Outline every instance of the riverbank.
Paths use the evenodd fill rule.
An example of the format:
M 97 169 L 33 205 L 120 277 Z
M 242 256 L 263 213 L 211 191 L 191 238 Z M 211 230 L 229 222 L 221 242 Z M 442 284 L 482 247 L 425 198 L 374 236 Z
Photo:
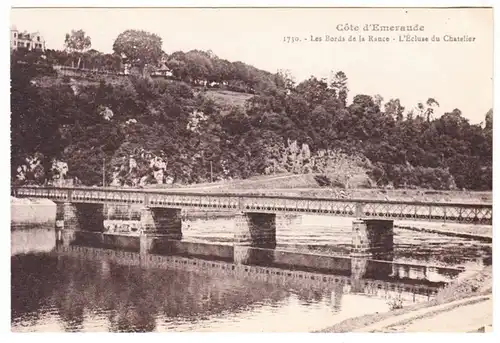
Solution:
M 492 310 L 493 308 L 492 297 L 484 296 L 480 296 L 469 299 L 461 300 L 447 304 L 436 306 L 393 318 L 383 322 L 355 331 L 356 332 L 384 333 L 407 332 L 485 332 L 488 328 L 492 326 Z
M 433 300 L 384 313 L 379 313 L 352 318 L 316 332 L 331 333 L 362 332 L 405 332 L 406 325 L 415 324 L 421 331 L 427 331 L 427 329 L 416 322 L 431 318 L 439 314 L 442 325 L 438 327 L 438 331 L 446 331 L 446 322 L 452 322 L 460 308 L 475 304 L 474 297 L 478 300 L 482 297 L 485 301 L 492 297 L 492 267 L 488 266 L 482 270 L 473 274 L 458 279 L 441 289 Z M 435 307 L 449 303 L 450 307 L 445 307 L 443 312 Z M 477 322 L 477 329 L 491 323 Z M 457 302 L 455 307 L 453 302 Z M 452 309 L 456 313 L 451 313 Z M 490 310 L 492 313 L 492 306 Z
M 439 234 L 445 236 L 455 237 L 478 240 L 479 241 L 491 243 L 492 241 L 492 226 L 482 225 L 445 223 L 447 224 L 420 222 L 396 222 L 394 226 L 395 229 L 408 230 L 419 232 Z
M 11 228 L 16 229 L 35 225 L 53 227 L 55 226 L 56 216 L 56 204 L 50 200 L 46 199 L 23 199 L 11 197 L 11 216 L 10 220 L 11 224 Z

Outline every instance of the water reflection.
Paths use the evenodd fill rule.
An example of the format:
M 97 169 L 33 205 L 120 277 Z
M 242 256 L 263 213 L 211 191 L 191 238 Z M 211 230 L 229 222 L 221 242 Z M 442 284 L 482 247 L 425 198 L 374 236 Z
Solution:
M 11 255 L 15 255 L 36 252 L 49 252 L 54 249 L 56 244 L 55 231 L 53 226 L 39 225 L 24 225 L 26 226 L 13 228 L 11 231 Z
M 12 257 L 12 317 L 14 322 L 26 319 L 30 314 L 43 312 L 42 307 L 47 306 L 55 308 L 65 329 L 69 331 L 78 331 L 82 329 L 86 311 L 102 313 L 106 313 L 110 331 L 154 331 L 157 325 L 156 318 L 160 315 L 165 318 L 174 318 L 194 321 L 201 317 L 213 316 L 225 311 L 236 312 L 257 302 L 275 303 L 285 298 L 287 293 L 284 289 L 276 288 L 266 284 L 239 281 L 235 279 L 217 279 L 191 272 L 182 272 L 170 270 L 152 270 L 131 266 L 118 265 L 107 261 L 98 262 L 65 256 L 30 254 Z M 317 301 L 322 298 L 322 294 L 315 294 L 312 299 Z M 311 294 L 306 294 L 304 299 L 311 299 Z
M 360 257 L 336 256 L 322 255 L 256 248 L 245 246 L 234 246 L 234 259 L 243 264 L 307 271 L 349 277 L 356 286 L 363 279 L 380 280 L 392 282 L 404 281 L 406 283 L 439 287 L 457 277 L 462 271 L 461 269 L 438 267 L 414 264 L 403 264 L 388 260 L 381 261 Z M 359 292 L 364 292 L 364 286 L 360 288 Z M 190 245 L 189 241 L 182 244 Z
M 285 251 L 274 249 L 257 248 L 247 245 L 208 244 L 196 242 L 169 240 L 159 237 L 151 238 L 148 252 L 156 255 L 194 257 L 206 260 L 221 261 L 252 266 L 260 266 L 341 276 L 351 277 L 356 286 L 357 280 L 364 279 L 391 281 L 404 281 L 411 284 L 418 284 L 436 287 L 441 286 L 455 277 L 462 271 L 457 269 L 413 264 L 401 264 L 388 260 L 381 261 L 358 257 L 323 255 Z M 96 233 L 79 231 L 72 234 L 73 238 L 70 245 L 98 248 L 105 248 L 111 244 L 110 249 L 118 251 L 139 252 L 139 237 L 135 236 Z
M 121 332 L 180 331 L 250 331 L 254 330 L 305 331 L 319 329 L 353 316 L 389 310 L 385 299 L 396 294 L 390 290 L 367 286 L 366 279 L 384 280 L 435 286 L 456 276 L 457 271 L 418 265 L 413 259 L 411 265 L 382 261 L 329 256 L 314 256 L 304 253 L 243 247 L 240 262 L 251 265 L 320 272 L 344 276 L 350 283 L 336 282 L 327 287 L 267 282 L 218 274 L 210 271 L 203 273 L 169 268 L 157 269 L 134 264 L 120 263 L 103 255 L 91 261 L 81 256 L 62 255 L 55 251 L 55 230 L 38 229 L 27 231 L 12 231 L 11 283 L 12 287 L 12 326 L 14 331 L 87 331 L 91 330 Z M 190 241 L 186 241 L 157 245 L 155 253 L 166 255 L 191 256 L 229 262 L 236 258 L 236 252 L 232 246 L 219 246 Z M 461 258 L 457 247 L 450 244 L 450 254 Z M 277 321 L 275 326 L 262 330 L 262 326 Z M 415 301 L 414 294 L 407 294 L 407 302 Z M 478 246 L 470 245 L 470 250 L 479 251 Z M 290 319 L 297 323 L 290 329 Z M 491 257 L 485 247 L 486 260 Z M 335 249 L 343 244 L 341 239 Z M 94 233 L 85 233 L 85 238 Z
M 285 322 L 308 313 L 312 316 L 321 315 L 317 320 L 304 322 L 286 330 L 306 331 L 320 328 L 351 316 L 389 310 L 385 300 L 389 291 L 375 292 L 368 291 L 361 282 L 359 290 L 354 289 L 356 285 L 343 282 L 335 283 L 330 287 L 292 286 L 288 284 L 272 283 L 209 272 L 198 273 L 187 270 L 139 266 L 124 259 L 120 260 L 99 249 L 94 249 L 85 256 L 94 256 L 94 260 L 87 259 L 80 253 L 63 254 L 59 252 L 36 254 L 25 254 L 12 257 L 12 324 L 14 330 L 41 330 L 88 331 L 90 327 L 100 331 L 129 332 L 213 330 L 236 330 L 239 324 L 242 332 L 254 326 L 258 318 L 266 318 L 273 313 L 279 313 Z M 131 259 L 139 258 L 139 254 L 128 253 Z M 359 301 L 367 305 L 360 306 L 354 305 Z
M 344 292 L 343 287 L 342 285 L 336 285 L 331 293 L 331 305 L 333 308 L 335 312 L 336 312 L 340 311 L 341 307 L 341 303 L 343 292 Z

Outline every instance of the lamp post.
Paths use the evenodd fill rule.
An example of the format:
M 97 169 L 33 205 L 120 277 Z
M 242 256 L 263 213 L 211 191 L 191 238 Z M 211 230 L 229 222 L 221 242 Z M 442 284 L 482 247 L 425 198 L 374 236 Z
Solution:
M 102 173 L 103 171 L 102 181 L 103 189 L 105 186 L 105 157 L 103 158 Z
M 211 183 L 213 183 L 213 173 L 212 162 L 210 159 L 210 171 L 211 179 Z

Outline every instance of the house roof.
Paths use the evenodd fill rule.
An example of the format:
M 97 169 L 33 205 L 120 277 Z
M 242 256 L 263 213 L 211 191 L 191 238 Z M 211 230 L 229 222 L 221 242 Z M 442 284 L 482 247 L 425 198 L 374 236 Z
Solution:
M 19 33 L 18 34 L 22 36 L 26 36 L 29 35 L 30 39 L 34 37 L 35 36 L 42 36 L 39 31 L 32 32 L 24 31 L 20 32 L 14 24 L 12 27 L 11 25 L 11 31 L 15 31 Z

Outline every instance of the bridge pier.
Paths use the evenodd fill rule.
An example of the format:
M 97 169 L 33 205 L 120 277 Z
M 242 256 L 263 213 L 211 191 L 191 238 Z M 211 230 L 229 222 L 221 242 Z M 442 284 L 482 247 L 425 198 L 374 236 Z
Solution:
M 182 240 L 182 226 L 181 209 L 169 208 L 159 208 L 145 207 L 141 209 L 140 226 L 142 231 L 139 238 L 140 242 L 140 253 L 145 254 L 150 253 L 153 248 L 154 240 L 160 239 L 169 240 Z
M 64 222 L 64 229 L 69 230 L 75 230 L 99 232 L 104 232 L 104 223 L 103 204 L 73 203 L 63 203 L 61 204 L 57 204 L 58 210 L 57 212 L 62 213 L 62 218 Z
M 169 208 L 158 208 L 146 207 L 141 210 L 141 220 L 140 218 L 142 233 L 150 235 L 155 235 L 164 237 L 168 239 L 177 240 L 182 240 L 182 228 L 181 209 Z
M 351 257 L 361 257 L 385 260 L 392 260 L 394 253 L 394 247 L 393 238 L 394 234 L 393 225 L 393 220 L 365 219 L 357 219 L 353 221 Z
M 58 236 L 63 245 L 70 245 L 76 238 L 75 231 L 104 232 L 104 221 L 103 204 L 73 203 L 64 202 L 66 203 L 57 203 L 56 220 L 63 220 L 63 228 Z
M 276 249 L 276 214 L 241 212 L 235 216 L 234 255 L 234 262 L 243 264 L 247 262 L 251 257 L 252 248 L 272 249 Z
M 234 237 L 235 243 L 252 246 L 253 247 L 267 248 L 274 249 L 276 246 L 276 214 L 264 213 L 248 213 L 240 213 L 235 216 L 235 227 L 236 231 Z

